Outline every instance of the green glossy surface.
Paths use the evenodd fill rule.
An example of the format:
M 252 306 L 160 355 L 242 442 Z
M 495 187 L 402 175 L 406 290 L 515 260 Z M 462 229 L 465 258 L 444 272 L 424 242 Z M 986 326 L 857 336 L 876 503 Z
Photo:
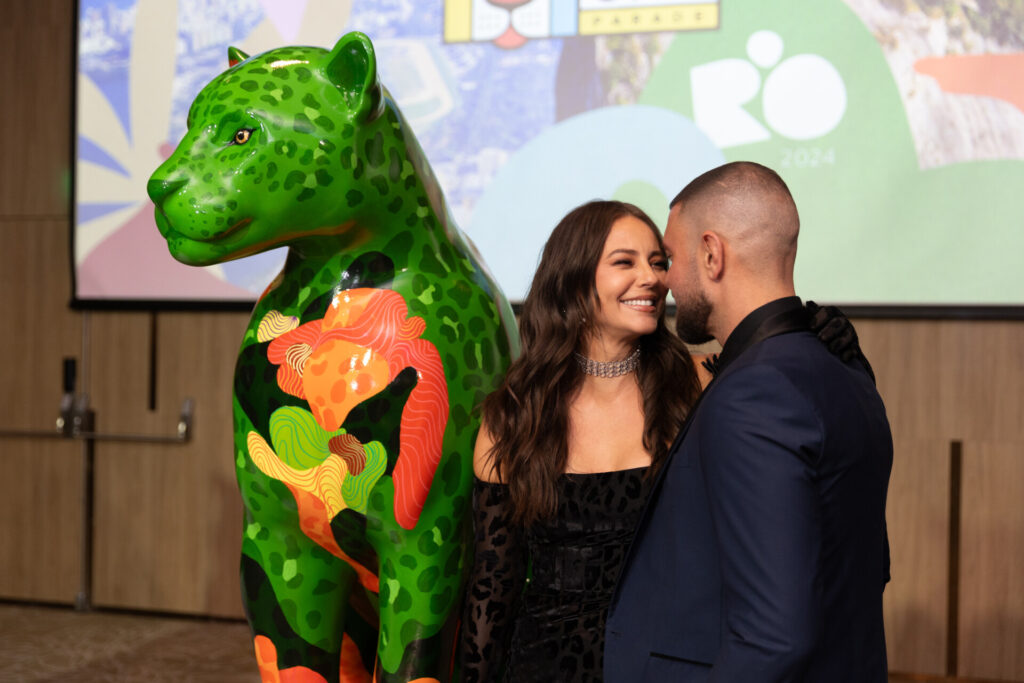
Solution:
M 245 510 L 242 573 L 247 612 L 255 634 L 269 639 L 276 651 L 275 670 L 302 667 L 330 682 L 378 666 L 380 680 L 446 679 L 450 652 L 441 652 L 444 628 L 453 624 L 467 561 L 467 515 L 472 477 L 472 447 L 479 424 L 478 405 L 497 384 L 517 346 L 513 317 L 507 301 L 451 220 L 440 189 L 419 146 L 387 91 L 378 83 L 373 47 L 364 35 L 351 32 L 331 50 L 289 46 L 249 58 L 234 49 L 228 55 L 238 62 L 205 87 L 192 105 L 185 139 L 148 182 L 158 225 L 175 259 L 195 266 L 216 263 L 287 245 L 290 253 L 282 272 L 257 303 L 238 356 L 234 390 L 235 460 Z

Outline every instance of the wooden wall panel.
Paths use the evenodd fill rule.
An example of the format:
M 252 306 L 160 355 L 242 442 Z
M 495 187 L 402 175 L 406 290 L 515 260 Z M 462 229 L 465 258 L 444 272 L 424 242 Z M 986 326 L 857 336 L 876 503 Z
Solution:
M 857 320 L 856 324 L 863 347 L 874 367 L 893 428 L 907 436 L 942 437 L 949 440 L 992 439 L 1024 440 L 1024 321 L 937 321 Z
M 92 340 L 97 381 L 124 377 L 124 391 L 97 390 L 97 414 L 112 414 L 102 428 L 156 434 L 169 434 L 177 420 L 181 399 L 192 396 L 196 402 L 193 440 L 186 445 L 105 443 L 97 446 L 97 528 L 95 566 L 95 599 L 96 605 L 229 616 L 242 616 L 238 571 L 242 524 L 241 503 L 235 483 L 231 412 L 231 380 L 235 358 L 247 318 L 246 314 L 163 314 L 158 315 L 157 410 L 148 411 L 148 368 L 140 357 L 139 347 L 148 349 L 148 315 L 125 324 L 123 314 L 94 321 Z
M 70 86 L 73 6 L 64 0 L 6 3 L 0 31 L 0 82 L 4 83 L 3 113 L 0 123 L 0 245 L 0 290 L 6 294 L 3 315 L 5 332 L 0 337 L 0 357 L 3 363 L 0 385 L 0 430 L 52 430 L 62 394 L 61 358 L 80 356 L 79 316 L 66 309 L 70 294 L 67 183 L 70 166 Z M 0 597 L 71 603 L 80 587 L 82 536 L 81 532 L 82 452 L 81 443 L 43 439 L 0 438 L 0 557 Z
M 965 445 L 963 459 L 963 492 L 960 601 L 960 651 L 958 671 L 960 675 L 997 680 L 1024 681 L 1024 441 L 979 441 Z
M 73 60 L 74 3 L 67 0 L 34 0 L 3 3 L 3 20 L 0 24 L 0 83 L 4 84 L 3 115 L 0 119 L 0 179 L 0 211 L 6 216 L 67 216 L 71 166 L 71 75 Z M 62 254 L 61 267 L 67 268 L 66 257 Z
M 952 438 L 968 441 L 1014 440 L 1024 442 L 1024 321 L 980 321 L 976 322 L 944 322 L 935 344 L 939 351 L 936 373 L 942 378 L 941 393 L 941 411 L 937 418 L 935 427 L 944 431 Z
M 945 429 L 939 429 L 942 372 L 937 372 L 940 354 L 936 343 L 942 323 L 927 321 L 857 321 L 856 325 L 863 349 L 872 364 L 887 411 L 894 440 L 894 460 L 887 503 L 887 515 L 892 561 L 892 579 L 883 596 L 890 670 L 941 675 L 946 668 L 949 514 L 949 448 Z
M 947 573 L 950 470 L 948 466 L 948 446 L 943 440 L 904 438 L 894 437 L 894 459 L 887 504 L 887 519 L 891 552 L 891 581 L 884 592 L 884 606 L 887 646 L 890 670 L 941 675 L 945 672 L 947 629 Z
M 1023 643 L 1021 586 L 1006 576 L 1024 577 L 1024 557 L 1019 556 L 1024 530 L 1019 520 L 1024 513 L 1024 476 L 1020 463 L 1024 410 L 1024 321 L 855 321 L 865 350 L 874 365 L 897 446 L 888 509 L 893 554 L 893 583 L 886 592 L 886 619 L 892 669 L 936 674 L 945 671 L 946 646 L 934 627 L 946 609 L 949 480 L 951 443 L 959 441 L 964 455 L 961 506 L 958 657 L 961 675 L 1024 681 L 1024 675 L 1009 644 Z M 1006 539 L 1007 533 L 1017 533 L 1016 545 Z M 987 445 L 992 441 L 1017 447 Z
M 893 433 L 903 438 L 917 437 L 927 439 L 948 436 L 948 425 L 941 422 L 942 389 L 943 373 L 938 341 L 943 323 L 930 321 L 866 321 L 856 320 L 855 324 L 859 334 L 862 348 L 870 361 L 876 376 L 879 391 L 883 398 Z
M 2 353 L 4 388 L 0 393 L 0 411 L 3 415 L 1 427 L 20 429 L 54 429 L 63 387 L 62 358 L 79 356 L 81 351 L 80 315 L 67 308 L 70 278 L 67 260 L 68 238 L 66 224 L 60 221 L 10 220 L 0 216 L 0 291 L 8 294 L 3 305 L 3 332 L 0 336 L 0 349 Z
M 87 340 L 86 356 L 88 385 L 92 406 L 96 412 L 96 429 L 105 432 L 155 433 L 158 427 L 168 428 L 155 413 L 149 410 L 151 349 L 151 314 L 143 312 L 92 312 L 87 314 L 84 323 L 84 333 Z
M 4 306 L 5 333 L 0 336 L 0 357 L 3 367 L 0 388 L 0 430 L 54 430 L 62 393 L 62 358 L 80 356 L 79 316 L 66 308 L 69 283 L 66 224 L 60 221 L 0 219 L 0 290 L 7 293 Z M 82 443 L 50 439 L 0 438 L 0 521 L 0 597 L 72 603 L 80 584 L 82 460 Z
M 82 472 L 81 445 L 76 443 L 21 439 L 15 440 L 5 439 L 0 444 L 0 515 L 4 521 L 0 526 L 0 598 L 70 604 L 74 603 L 81 584 L 82 519 L 81 514 Z

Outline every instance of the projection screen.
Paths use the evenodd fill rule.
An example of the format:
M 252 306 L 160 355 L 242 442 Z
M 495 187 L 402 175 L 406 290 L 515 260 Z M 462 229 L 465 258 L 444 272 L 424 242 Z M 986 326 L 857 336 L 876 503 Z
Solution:
M 710 0 L 176 0 L 79 0 L 75 205 L 73 226 L 74 304 L 83 307 L 248 306 L 273 277 L 285 257 L 281 250 L 200 270 L 174 262 L 155 226 L 145 182 L 183 135 L 188 106 L 202 86 L 227 67 L 228 45 L 252 54 L 285 44 L 330 46 L 347 30 L 369 34 L 378 53 L 380 78 L 395 96 L 438 175 L 455 220 L 476 244 L 511 301 L 523 300 L 545 239 L 564 212 L 591 198 L 618 198 L 639 204 L 663 227 L 669 200 L 695 175 L 729 160 L 755 160 L 779 171 L 795 195 L 802 221 L 797 264 L 797 291 L 806 298 L 849 306 L 1024 310 L 1024 11 L 1020 4 L 978 0 Z

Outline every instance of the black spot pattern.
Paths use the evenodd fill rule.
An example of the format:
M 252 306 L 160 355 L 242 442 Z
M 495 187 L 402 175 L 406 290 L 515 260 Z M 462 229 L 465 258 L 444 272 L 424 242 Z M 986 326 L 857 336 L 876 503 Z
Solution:
M 234 381 L 234 391 L 240 406 L 252 423 L 253 429 L 262 434 L 270 434 L 269 419 L 277 409 L 286 406 L 307 407 L 306 402 L 281 390 L 276 379 L 278 366 L 269 362 L 266 355 L 269 342 L 247 346 L 241 350 L 237 360 Z M 258 392 L 250 389 L 255 386 L 259 387 Z
M 476 554 L 467 592 L 459 654 L 465 682 L 488 681 L 591 683 L 602 681 L 605 620 L 614 585 L 647 494 L 646 468 L 603 473 L 563 475 L 559 481 L 559 505 L 555 517 L 523 531 L 510 524 L 506 486 L 476 481 L 473 499 Z
M 332 519 L 330 523 L 334 539 L 343 551 L 364 567 L 375 567 L 379 564 L 377 554 L 366 537 L 366 516 L 349 508 L 345 508 Z
M 385 390 L 360 403 L 350 411 L 343 425 L 346 431 L 364 443 L 376 440 L 381 442 L 387 453 L 387 464 L 384 475 L 391 476 L 397 463 L 400 446 L 400 423 L 403 411 L 396 406 L 404 406 L 412 390 L 418 382 L 416 370 L 409 366 L 398 374 Z

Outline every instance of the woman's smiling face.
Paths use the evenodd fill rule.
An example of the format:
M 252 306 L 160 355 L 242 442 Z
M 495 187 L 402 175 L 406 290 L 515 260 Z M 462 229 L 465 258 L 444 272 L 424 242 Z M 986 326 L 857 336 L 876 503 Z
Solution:
M 610 352 L 619 346 L 631 349 L 640 337 L 654 332 L 665 304 L 667 259 L 651 227 L 636 217 L 627 215 L 615 221 L 608 235 L 595 274 L 596 303 L 593 310 L 593 340 Z

